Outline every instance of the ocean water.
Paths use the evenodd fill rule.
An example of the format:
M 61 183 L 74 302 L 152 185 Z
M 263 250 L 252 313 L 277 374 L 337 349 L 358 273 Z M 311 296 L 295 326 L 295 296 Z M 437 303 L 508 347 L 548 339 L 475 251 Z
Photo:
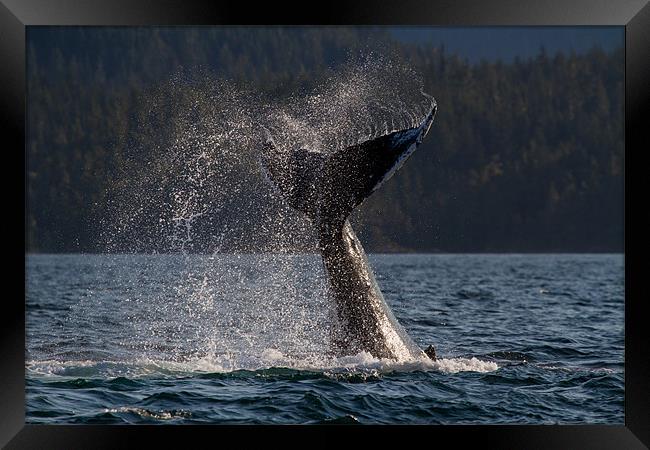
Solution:
M 365 353 L 339 358 L 328 351 L 332 311 L 319 258 L 313 255 L 26 255 L 26 423 L 163 424 L 215 423 L 292 424 L 350 423 L 379 424 L 623 424 L 624 416 L 624 255 L 373 255 L 369 257 L 382 291 L 398 320 L 420 346 L 436 345 L 438 361 L 380 361 Z

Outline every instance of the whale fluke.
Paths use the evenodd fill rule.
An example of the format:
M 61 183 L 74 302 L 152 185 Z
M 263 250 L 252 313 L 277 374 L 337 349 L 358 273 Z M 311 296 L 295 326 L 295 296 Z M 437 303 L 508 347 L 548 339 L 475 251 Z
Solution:
M 269 131 L 265 129 L 265 143 L 260 159 L 262 169 L 267 179 L 291 207 L 306 214 L 317 229 L 318 245 L 328 277 L 330 291 L 335 302 L 343 333 L 332 340 L 339 354 L 354 354 L 365 351 L 378 358 L 402 359 L 420 357 L 425 354 L 410 338 L 397 321 L 386 303 L 376 282 L 364 251 L 348 220 L 349 214 L 397 171 L 422 141 L 428 132 L 438 109 L 434 98 L 424 94 L 431 101 L 429 110 L 414 127 L 390 131 L 380 136 L 334 151 L 307 148 L 279 149 Z

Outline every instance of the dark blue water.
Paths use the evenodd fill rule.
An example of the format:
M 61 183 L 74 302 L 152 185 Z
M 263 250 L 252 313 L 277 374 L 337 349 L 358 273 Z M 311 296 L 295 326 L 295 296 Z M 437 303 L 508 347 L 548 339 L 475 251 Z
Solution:
M 622 255 L 370 255 L 378 281 L 397 318 L 420 346 L 436 345 L 438 362 L 377 360 L 366 354 L 336 358 L 328 355 L 328 334 L 332 314 L 318 257 L 310 256 L 215 255 L 211 256 L 30 255 L 26 257 L 27 289 L 26 421 L 30 423 L 359 423 L 490 424 L 595 423 L 622 424 L 624 420 L 624 263 Z

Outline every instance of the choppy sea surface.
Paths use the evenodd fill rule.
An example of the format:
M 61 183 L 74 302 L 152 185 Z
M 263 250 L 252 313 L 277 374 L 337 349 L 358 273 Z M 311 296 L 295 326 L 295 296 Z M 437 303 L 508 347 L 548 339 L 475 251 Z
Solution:
M 624 424 L 624 255 L 369 255 L 377 280 L 396 317 L 420 346 L 436 345 L 438 361 L 385 361 L 364 353 L 339 358 L 327 351 L 332 312 L 318 255 L 26 255 L 26 419 L 27 423 L 294 424 L 348 423 L 387 424 L 509 424 L 586 423 Z

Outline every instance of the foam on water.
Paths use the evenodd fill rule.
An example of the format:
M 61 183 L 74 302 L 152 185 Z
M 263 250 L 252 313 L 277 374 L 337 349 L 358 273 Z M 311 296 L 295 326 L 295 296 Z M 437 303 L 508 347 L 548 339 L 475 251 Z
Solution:
M 191 417 L 191 413 L 183 410 L 174 411 L 156 410 L 152 410 L 135 407 L 121 407 L 117 408 L 106 408 L 102 411 L 105 413 L 132 413 L 144 418 L 150 418 L 158 420 L 168 420 Z
M 482 361 L 475 357 L 469 358 L 471 359 L 463 358 L 440 359 L 431 363 L 433 367 L 443 372 L 451 373 L 464 372 L 478 372 L 482 373 L 495 371 L 498 369 L 498 365 L 494 362 L 488 361 Z
M 426 358 L 400 362 L 376 358 L 364 351 L 356 355 L 340 357 L 314 355 L 310 358 L 298 360 L 286 356 L 274 349 L 267 349 L 258 357 L 239 355 L 236 359 L 231 356 L 198 358 L 185 361 L 139 359 L 131 362 L 83 360 L 79 361 L 60 361 L 54 360 L 28 361 L 26 365 L 28 371 L 32 376 L 49 377 L 70 377 L 103 378 L 126 377 L 134 379 L 153 376 L 178 377 L 215 373 L 228 373 L 240 371 L 262 371 L 274 368 L 282 368 L 303 371 L 318 372 L 335 376 L 341 374 L 380 374 L 396 372 L 435 371 L 446 373 L 471 372 L 478 372 L 482 373 L 496 371 L 498 367 L 497 363 L 471 358 L 443 358 L 433 361 Z

